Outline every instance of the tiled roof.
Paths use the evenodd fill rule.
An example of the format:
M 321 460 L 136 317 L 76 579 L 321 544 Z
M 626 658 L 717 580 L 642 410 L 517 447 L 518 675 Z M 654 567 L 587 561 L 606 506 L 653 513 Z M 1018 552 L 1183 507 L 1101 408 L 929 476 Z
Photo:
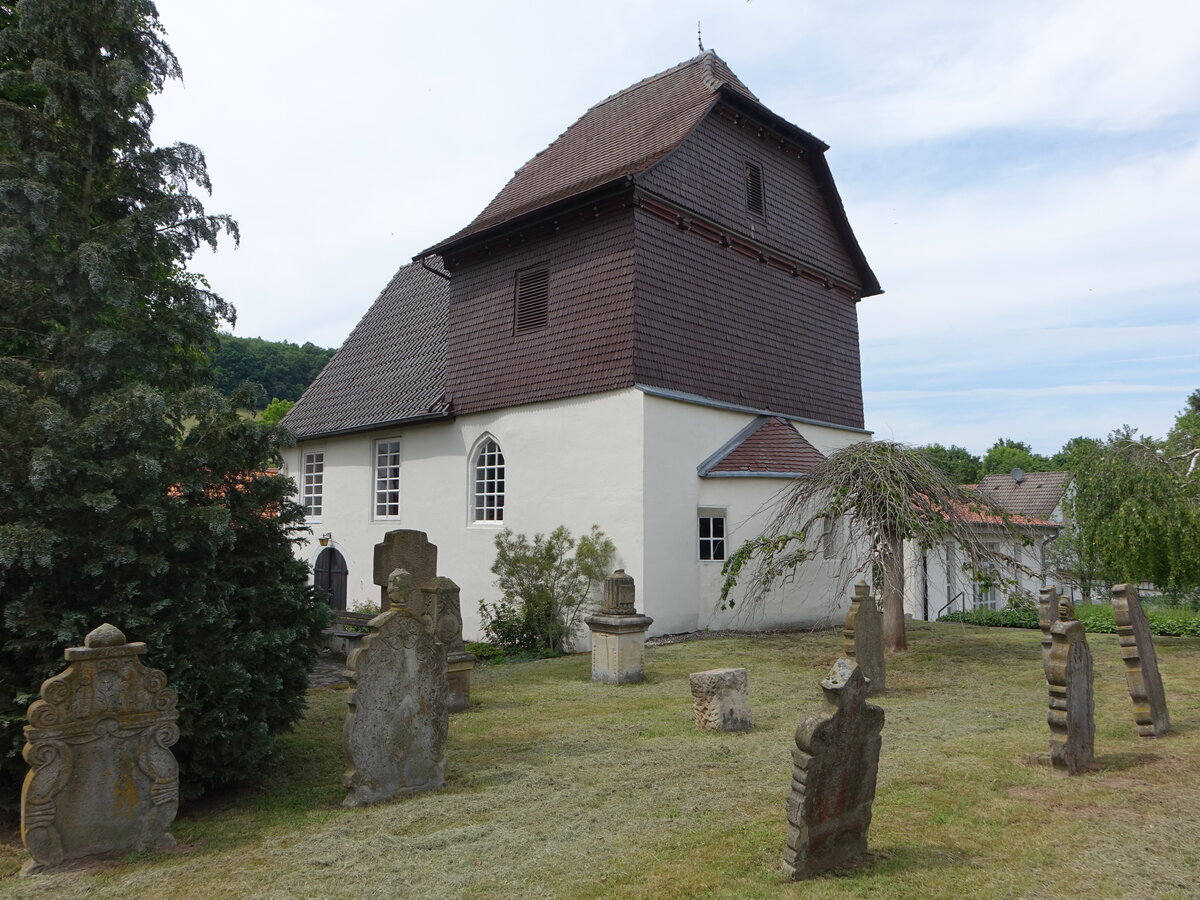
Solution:
M 343 344 L 282 422 L 302 440 L 393 423 L 402 420 L 449 414 L 445 403 L 446 333 L 449 294 L 448 281 L 415 263 L 401 267 Z
M 976 489 L 992 504 L 1010 512 L 1043 519 L 1049 518 L 1061 500 L 1072 475 L 1066 471 L 1053 472 L 1023 473 L 1019 481 L 1010 473 L 986 475 Z
M 782 418 L 762 416 L 753 421 L 698 467 L 700 477 L 724 477 L 755 474 L 782 477 L 793 477 L 811 472 L 826 457 L 804 438 L 791 423 Z
M 757 99 L 713 51 L 708 51 L 625 89 L 592 107 L 544 150 L 520 168 L 502 190 L 468 226 L 433 248 L 431 252 L 468 236 L 553 203 L 647 168 L 683 140 L 710 109 L 723 86 L 757 103 Z

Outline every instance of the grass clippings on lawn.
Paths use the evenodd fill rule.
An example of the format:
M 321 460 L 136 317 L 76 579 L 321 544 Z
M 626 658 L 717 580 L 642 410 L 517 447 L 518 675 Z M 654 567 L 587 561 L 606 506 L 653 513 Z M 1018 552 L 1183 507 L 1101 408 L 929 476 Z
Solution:
M 848 872 L 798 884 L 784 882 L 780 867 L 795 726 L 822 705 L 818 683 L 840 649 L 834 634 L 715 638 L 647 649 L 647 684 L 617 687 L 591 684 L 587 655 L 476 669 L 470 711 L 451 717 L 446 789 L 364 809 L 342 809 L 340 736 L 345 694 L 339 690 L 313 690 L 308 717 L 288 740 L 286 757 L 261 788 L 186 808 L 172 829 L 182 852 L 143 855 L 91 871 L 16 879 L 24 854 L 11 831 L 0 849 L 0 893 L 18 897 L 256 897 L 848 897 L 1200 897 L 1200 638 L 1159 638 L 1157 645 L 1172 718 L 1172 732 L 1160 740 L 1137 738 L 1115 635 L 1089 635 L 1096 663 L 1097 772 L 1070 779 L 1023 763 L 1025 753 L 1047 749 L 1046 698 L 1037 632 L 910 622 L 910 651 L 890 660 L 889 692 L 878 699 L 887 714 L 869 857 Z M 693 727 L 688 673 L 725 666 L 748 668 L 755 730 L 745 734 L 700 733 Z

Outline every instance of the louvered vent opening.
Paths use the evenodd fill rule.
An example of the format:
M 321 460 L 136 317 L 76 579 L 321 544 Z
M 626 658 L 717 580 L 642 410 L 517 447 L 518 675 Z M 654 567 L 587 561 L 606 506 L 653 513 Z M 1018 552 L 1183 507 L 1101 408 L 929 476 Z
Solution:
M 547 324 L 548 316 L 548 268 L 523 270 L 517 274 L 516 298 L 515 331 L 520 333 L 541 328 Z
M 751 162 L 746 162 L 746 179 L 747 205 L 750 212 L 760 215 L 765 213 L 762 170 L 760 166 Z

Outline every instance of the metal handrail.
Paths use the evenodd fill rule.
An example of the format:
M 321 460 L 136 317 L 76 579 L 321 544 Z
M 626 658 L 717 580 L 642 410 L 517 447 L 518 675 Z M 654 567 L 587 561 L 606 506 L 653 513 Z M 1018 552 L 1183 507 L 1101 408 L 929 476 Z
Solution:
M 935 621 L 940 618 L 944 611 L 952 606 L 957 601 L 965 596 L 965 591 L 961 591 L 953 597 L 940 609 L 935 617 Z

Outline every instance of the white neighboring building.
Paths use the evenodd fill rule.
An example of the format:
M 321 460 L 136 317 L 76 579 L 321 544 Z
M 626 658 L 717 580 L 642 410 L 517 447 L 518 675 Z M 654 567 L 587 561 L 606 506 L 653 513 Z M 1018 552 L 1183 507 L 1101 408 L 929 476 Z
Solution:
M 1069 472 L 1026 473 L 1016 468 L 1011 473 L 988 475 L 976 487 L 989 503 L 1008 512 L 1033 540 L 1032 546 L 1008 536 L 998 517 L 979 515 L 976 527 L 981 541 L 995 543 L 1000 552 L 1018 561 L 1036 574 L 1014 570 L 1001 575 L 1016 581 L 1015 585 L 982 589 L 963 568 L 964 552 L 953 544 L 923 553 L 911 545 L 906 546 L 906 574 L 905 610 L 915 618 L 933 620 L 947 612 L 982 608 L 1002 610 L 1013 593 L 1020 592 L 1035 598 L 1046 581 L 1048 544 L 1057 537 L 1064 522 L 1063 499 L 1071 477 Z
M 617 545 L 616 562 L 637 580 L 638 608 L 654 618 L 653 634 L 746 624 L 742 616 L 717 612 L 723 560 L 740 541 L 757 534 L 772 496 L 829 451 L 864 439 L 855 303 L 880 290 L 850 229 L 824 158 L 825 144 L 766 110 L 711 51 L 620 92 L 594 107 L 523 168 L 471 224 L 400 270 L 284 422 L 298 436 L 284 463 L 299 485 L 313 536 L 297 548 L 339 608 L 378 604 L 379 590 L 372 582 L 373 546 L 395 527 L 424 531 L 439 548 L 439 572 L 460 584 L 467 637 L 479 635 L 478 600 L 499 600 L 492 573 L 495 534 L 504 527 L 529 534 L 565 525 L 578 537 L 596 523 Z M 818 570 L 773 596 L 754 621 L 762 625 L 814 623 L 848 601 L 832 595 L 832 581 Z

